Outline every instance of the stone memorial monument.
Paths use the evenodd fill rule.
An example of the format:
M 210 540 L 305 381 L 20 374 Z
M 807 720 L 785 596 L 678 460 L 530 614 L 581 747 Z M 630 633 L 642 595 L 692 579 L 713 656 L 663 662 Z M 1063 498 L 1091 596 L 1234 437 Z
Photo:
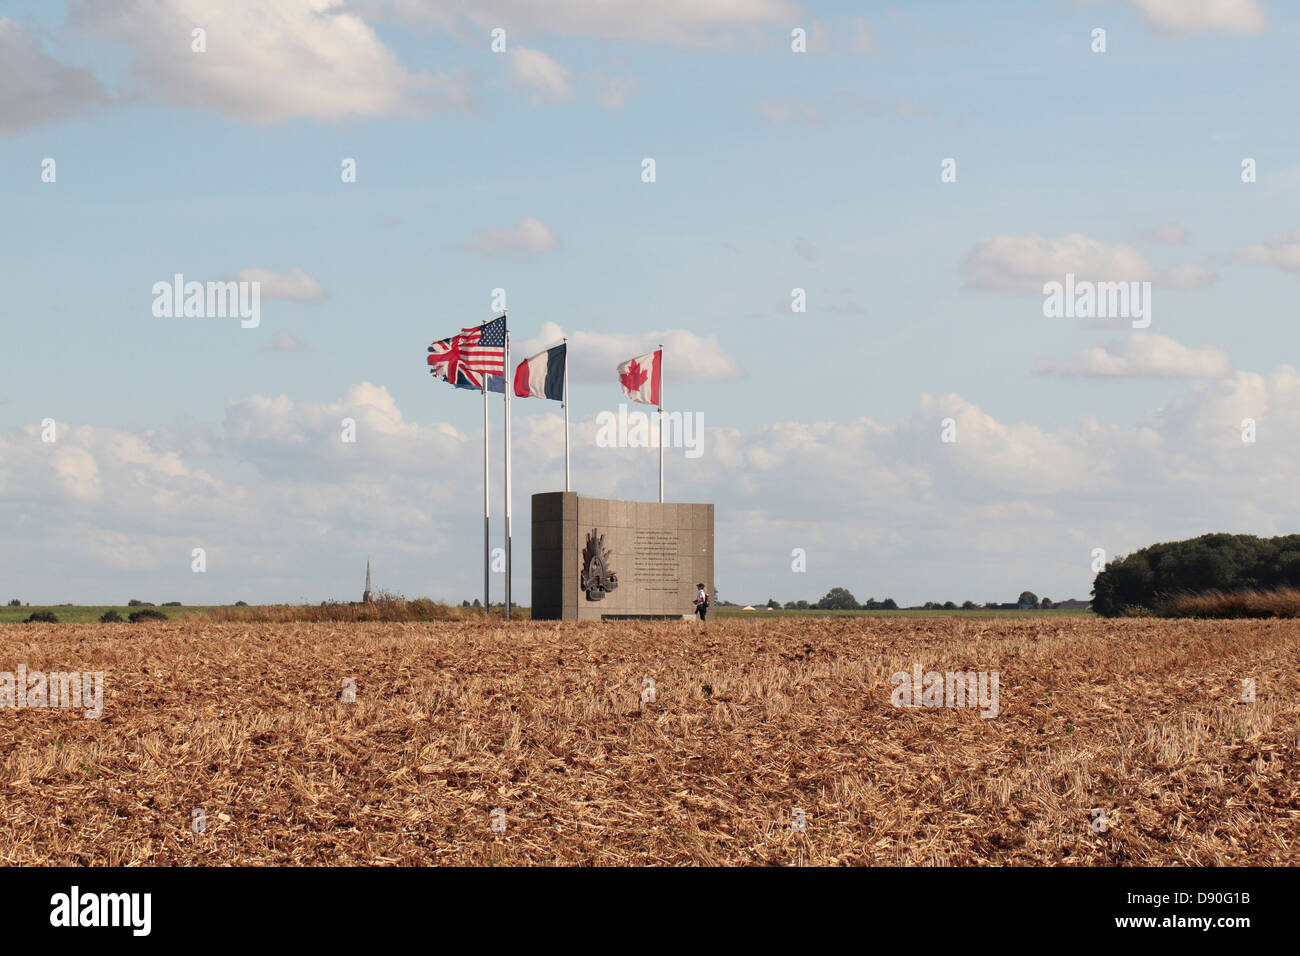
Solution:
M 713 504 L 653 503 L 582 497 L 572 492 L 551 492 L 532 495 L 532 619 L 542 620 L 679 619 L 693 614 L 697 582 L 702 582 L 713 599 Z

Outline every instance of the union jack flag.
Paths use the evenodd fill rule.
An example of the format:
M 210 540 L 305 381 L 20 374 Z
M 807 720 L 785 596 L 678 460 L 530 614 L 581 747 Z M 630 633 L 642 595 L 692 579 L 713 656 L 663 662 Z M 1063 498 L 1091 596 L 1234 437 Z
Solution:
M 483 390 L 486 375 L 488 390 L 501 391 L 503 387 L 505 367 L 506 316 L 499 318 L 478 327 L 463 329 L 461 334 L 431 343 L 427 363 L 432 374 L 460 388 Z

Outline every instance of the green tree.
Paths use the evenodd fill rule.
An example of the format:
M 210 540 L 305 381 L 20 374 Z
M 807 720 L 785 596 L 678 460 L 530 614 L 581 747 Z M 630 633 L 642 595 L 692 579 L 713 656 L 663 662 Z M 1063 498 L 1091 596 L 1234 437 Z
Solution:
M 1156 611 L 1167 601 L 1180 594 L 1194 594 L 1212 590 L 1231 592 L 1250 589 L 1265 590 L 1300 585 L 1300 534 L 1269 538 L 1221 533 L 1213 533 L 1187 540 L 1158 543 L 1110 561 L 1094 580 L 1092 609 L 1103 616 L 1116 616 L 1130 609 Z
M 832 587 L 823 598 L 817 602 L 816 608 L 824 610 L 859 610 L 859 604 L 851 593 L 844 587 Z
M 1017 603 L 1020 607 L 1034 608 L 1038 607 L 1038 597 L 1031 591 L 1026 590 L 1020 593 Z

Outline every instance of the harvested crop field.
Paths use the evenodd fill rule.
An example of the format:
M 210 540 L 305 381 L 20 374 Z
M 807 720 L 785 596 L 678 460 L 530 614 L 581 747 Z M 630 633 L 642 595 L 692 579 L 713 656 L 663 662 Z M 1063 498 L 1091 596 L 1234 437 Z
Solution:
M 103 716 L 89 720 L 78 710 L 0 708 L 0 862 L 7 864 L 209 865 L 214 864 L 557 864 L 1248 865 L 1300 863 L 1300 625 L 1287 621 L 858 619 L 695 623 L 214 623 L 193 619 L 148 625 L 7 625 L 0 629 L 0 671 L 104 671 Z M 998 714 L 986 720 L 972 707 L 894 707 L 891 674 L 925 670 L 998 672 Z M 1243 679 L 1255 681 L 1255 702 L 1243 702 Z M 641 701 L 646 678 L 654 680 L 654 701 Z M 339 699 L 355 680 L 355 703 Z

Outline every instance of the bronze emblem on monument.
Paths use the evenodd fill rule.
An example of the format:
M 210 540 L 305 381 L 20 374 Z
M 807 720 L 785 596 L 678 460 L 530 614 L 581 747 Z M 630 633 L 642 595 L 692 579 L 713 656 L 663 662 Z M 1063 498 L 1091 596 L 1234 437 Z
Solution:
M 612 591 L 618 587 L 617 575 L 610 566 L 610 554 L 605 548 L 603 535 L 598 535 L 594 527 L 587 538 L 583 553 L 584 564 L 580 583 L 589 601 L 601 601 L 606 593 Z

